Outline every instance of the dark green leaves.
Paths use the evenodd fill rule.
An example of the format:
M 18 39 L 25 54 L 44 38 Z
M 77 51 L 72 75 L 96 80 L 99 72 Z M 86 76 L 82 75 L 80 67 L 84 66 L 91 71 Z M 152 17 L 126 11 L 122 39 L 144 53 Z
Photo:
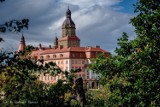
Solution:
M 0 2 L 4 2 L 6 0 L 0 0 Z
M 5 23 L 5 24 L 0 25 L 0 32 L 4 32 L 3 33 L 7 31 L 8 30 L 9 31 L 16 32 L 20 32 L 23 28 L 27 28 L 28 30 L 28 27 L 29 19 L 23 19 L 21 20 L 13 20 L 6 22 Z
M 160 83 L 159 85 L 160 79 L 160 71 L 159 73 L 160 67 L 160 24 L 160 1 L 158 0 L 152 0 L 148 1 L 144 0 L 139 0 L 135 6 L 136 8 L 135 12 L 138 12 L 138 14 L 135 18 L 131 19 L 131 22 L 135 28 L 136 36 L 137 37 L 133 40 L 129 41 L 126 33 L 123 33 L 122 37 L 118 40 L 118 48 L 115 49 L 116 55 L 109 58 L 105 60 L 100 57 L 95 59 L 96 64 L 92 64 L 93 70 L 97 70 L 101 75 L 100 81 L 101 80 L 103 80 L 103 85 L 106 84 L 107 88 L 108 95 L 106 103 L 107 106 L 125 106 L 123 107 L 130 106 L 159 106 L 160 104 Z

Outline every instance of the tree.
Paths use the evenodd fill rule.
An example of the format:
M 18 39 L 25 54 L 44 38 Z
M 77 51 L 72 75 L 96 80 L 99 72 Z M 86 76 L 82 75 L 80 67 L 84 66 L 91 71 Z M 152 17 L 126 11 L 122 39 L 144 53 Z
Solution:
M 71 104 L 65 99 L 66 94 L 72 95 L 72 93 L 77 94 L 73 91 L 75 91 L 74 82 L 74 74 L 75 72 L 79 72 L 79 70 L 76 70 L 70 73 L 66 71 L 64 72 L 54 63 L 51 62 L 44 65 L 42 60 L 40 60 L 36 61 L 31 59 L 30 55 L 31 51 L 35 48 L 32 46 L 27 46 L 24 51 L 22 51 L 18 53 L 12 52 L 8 53 L 1 51 L 0 52 L 0 95 L 4 94 L 2 95 L 4 96 L 0 96 L 0 106 L 5 107 L 11 106 L 18 107 L 25 106 L 36 107 L 34 106 L 42 107 L 46 107 L 51 106 L 58 107 Z M 7 31 L 16 32 L 20 32 L 23 28 L 27 28 L 28 30 L 28 24 L 29 20 L 28 19 L 24 19 L 20 20 L 13 19 L 13 20 L 6 22 L 5 23 L 0 25 L 0 31 L 1 33 L 5 33 Z M 38 75 L 41 73 L 45 74 L 47 73 L 53 76 L 55 76 L 61 74 L 65 75 L 66 79 L 64 80 L 60 80 L 55 84 L 46 84 L 41 81 L 38 80 Z M 6 0 L 0 0 L 0 2 L 4 2 Z M 5 40 L 1 39 L 0 37 L 0 42 Z M 36 63 L 39 62 L 39 64 Z
M 0 32 L 4 32 L 3 33 L 7 31 L 8 30 L 9 31 L 16 32 L 20 32 L 23 28 L 27 28 L 28 30 L 28 25 L 29 19 L 15 20 L 15 19 L 10 21 L 3 23 L 5 24 L 0 25 Z M 5 41 L 1 38 L 0 37 L 0 42 L 3 41 Z
M 30 58 L 30 52 L 32 51 L 33 47 L 31 46 L 27 46 L 24 51 L 17 53 L 12 53 L 14 52 L 8 53 L 0 53 L 0 58 L 1 56 L 0 63 L 0 92 L 1 92 L 5 93 L 2 99 L 0 97 L 0 103 L 3 107 L 10 106 L 26 106 L 37 107 L 35 106 L 46 107 L 51 106 L 58 107 L 71 104 L 65 99 L 65 97 L 68 93 L 69 95 L 76 94 L 75 92 L 74 81 L 74 74 L 75 72 L 79 72 L 79 69 L 71 72 L 72 73 L 62 71 L 55 63 L 51 62 L 48 63 L 44 65 L 42 60 L 35 61 Z M 47 74 L 49 74 L 53 76 L 56 76 L 60 74 L 64 75 L 66 79 L 62 80 L 58 80 L 56 84 L 50 84 L 42 83 L 44 82 L 38 80 L 38 77 L 40 73 Z
M 46 64 L 44 66 L 41 64 L 37 65 L 37 62 L 33 61 L 28 57 L 29 51 L 25 50 L 26 51 L 17 54 L 11 53 L 5 54 L 7 53 L 1 54 L 0 55 L 1 59 L 0 66 L 0 92 L 4 92 L 4 98 L 0 100 L 0 105 L 3 105 L 4 107 L 9 106 L 32 106 L 30 107 L 41 106 L 43 107 L 48 106 L 54 106 L 58 107 L 64 104 L 64 94 L 70 91 L 72 86 L 69 80 L 68 81 L 65 85 L 63 80 L 59 80 L 56 84 L 46 84 L 38 80 L 38 77 L 39 73 L 48 73 L 55 76 L 63 72 L 55 64 L 51 62 Z M 43 60 L 39 62 L 43 63 Z M 71 74 L 68 74 L 68 78 L 69 76 Z M 30 48 L 26 48 L 29 49 L 30 51 Z
M 132 25 L 135 27 L 135 31 L 137 36 L 136 39 L 132 40 L 128 40 L 128 37 L 126 33 L 123 34 L 122 38 L 118 39 L 118 43 L 119 47 L 115 49 L 116 55 L 108 59 L 102 59 L 98 58 L 93 62 L 98 62 L 98 59 L 100 63 L 96 63 L 90 66 L 93 70 L 97 70 L 101 75 L 102 73 L 101 77 L 104 81 L 103 83 L 107 84 L 108 90 L 108 95 L 107 100 L 106 102 L 107 106 L 159 106 L 160 104 L 160 71 L 159 73 L 160 67 L 160 44 L 159 46 L 160 40 L 160 18 L 159 20 L 160 15 L 159 10 L 160 12 L 160 1 L 156 0 L 152 0 L 148 1 L 144 0 L 139 0 L 136 5 L 133 5 L 136 7 L 135 12 L 139 14 L 131 20 Z
M 56 64 L 51 62 L 44 65 L 42 60 L 35 61 L 30 58 L 30 53 L 35 48 L 31 46 L 27 46 L 24 51 L 18 53 L 12 52 L 8 53 L 1 51 L 0 52 L 0 94 L 3 93 L 3 97 L 2 99 L 0 95 L 0 106 L 5 107 L 12 106 L 16 107 L 27 106 L 34 107 L 36 106 L 41 107 L 45 107 L 52 106 L 57 107 L 64 106 L 65 102 L 65 94 L 69 93 L 73 93 L 74 89 L 73 84 L 74 86 L 74 74 L 72 73 L 66 72 L 62 72 L 62 71 Z M 29 20 L 28 19 L 16 20 L 15 19 L 10 21 L 4 23 L 4 24 L 0 25 L 0 32 L 6 33 L 4 32 L 8 31 L 19 32 L 24 28 L 28 28 L 28 24 Z M 41 81 L 38 80 L 38 76 L 40 73 L 44 73 L 44 75 L 47 73 L 53 76 L 59 75 L 60 74 L 64 74 L 66 78 L 65 80 L 60 80 L 55 84 L 46 84 Z M 2 37 L 1 39 L 0 37 L 0 42 L 3 41 Z M 6 1 L 4 0 L 0 0 L 0 2 Z M 39 62 L 39 64 L 36 63 Z M 80 70 L 75 71 L 76 72 Z

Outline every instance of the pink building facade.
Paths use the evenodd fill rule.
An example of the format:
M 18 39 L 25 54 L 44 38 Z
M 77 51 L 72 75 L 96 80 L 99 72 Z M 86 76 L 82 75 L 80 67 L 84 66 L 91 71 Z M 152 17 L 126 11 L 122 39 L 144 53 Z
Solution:
M 80 45 L 80 40 L 78 36 L 76 34 L 76 28 L 74 23 L 72 20 L 71 16 L 71 12 L 68 7 L 68 9 L 66 12 L 66 18 L 63 23 L 62 26 L 62 34 L 60 38 L 55 37 L 54 46 L 47 47 L 42 47 L 41 45 L 33 50 L 31 54 L 32 58 L 37 59 L 35 60 L 42 59 L 44 60 L 44 63 L 52 62 L 56 63 L 56 65 L 60 67 L 62 71 L 66 71 L 70 72 L 72 70 L 81 69 L 81 72 L 79 72 L 75 74 L 77 78 L 82 77 L 84 82 L 85 87 L 88 88 L 96 89 L 99 87 L 98 78 L 99 80 L 99 75 L 95 72 L 87 69 L 87 65 L 91 63 L 91 59 L 95 58 L 101 53 L 103 53 L 106 57 L 109 56 L 110 53 L 100 48 L 100 46 L 96 46 L 94 47 L 90 46 L 82 47 Z M 40 80 L 45 82 L 46 83 L 54 83 L 59 79 L 64 79 L 64 77 L 63 75 L 59 75 L 54 77 L 48 74 L 44 75 L 42 73 L 39 77 Z

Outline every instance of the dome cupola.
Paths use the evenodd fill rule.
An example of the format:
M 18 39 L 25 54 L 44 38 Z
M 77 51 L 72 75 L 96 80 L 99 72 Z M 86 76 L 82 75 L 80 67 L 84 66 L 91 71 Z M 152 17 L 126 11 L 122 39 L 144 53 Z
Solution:
M 67 28 L 75 28 L 75 25 L 71 17 L 71 12 L 69 8 L 69 6 L 66 12 L 66 18 L 63 23 L 62 25 L 62 29 Z
M 58 46 L 69 47 L 79 47 L 80 45 L 80 40 L 76 35 L 76 31 L 75 24 L 72 19 L 71 16 L 71 10 L 69 8 L 68 6 L 68 8 L 65 15 L 66 15 L 66 17 L 62 25 L 62 34 L 61 38 L 58 39 Z

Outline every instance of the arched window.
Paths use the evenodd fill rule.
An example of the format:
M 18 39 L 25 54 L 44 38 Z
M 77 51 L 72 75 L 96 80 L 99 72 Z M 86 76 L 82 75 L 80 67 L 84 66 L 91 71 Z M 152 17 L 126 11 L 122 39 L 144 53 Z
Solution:
M 64 57 L 63 56 L 63 54 L 60 54 L 60 58 Z
M 94 82 L 92 82 L 92 90 L 94 87 Z
M 50 57 L 50 55 L 47 55 L 46 58 L 49 59 Z
M 40 59 L 43 59 L 43 56 L 40 56 Z
M 53 55 L 53 58 L 56 58 L 56 55 Z
M 99 82 L 97 82 L 97 90 L 99 87 Z

